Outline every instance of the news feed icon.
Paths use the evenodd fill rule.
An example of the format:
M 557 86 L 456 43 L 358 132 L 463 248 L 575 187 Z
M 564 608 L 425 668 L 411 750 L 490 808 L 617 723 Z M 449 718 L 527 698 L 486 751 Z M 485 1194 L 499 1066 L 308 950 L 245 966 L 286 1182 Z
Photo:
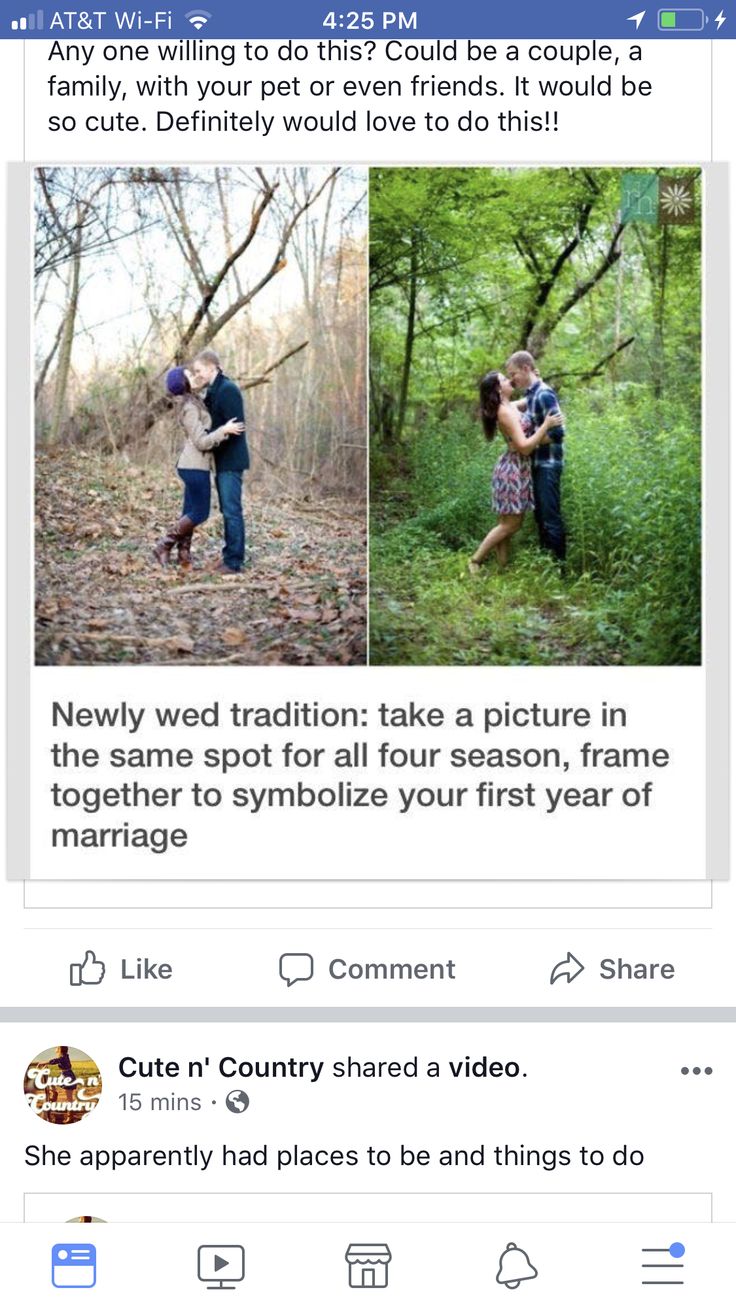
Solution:
M 11 31 L 40 31 L 44 29 L 44 11 L 39 9 L 22 17 L 11 19 Z
M 62 1289 L 90 1289 L 96 1285 L 96 1247 L 91 1244 L 70 1244 L 55 1244 L 52 1249 L 52 1286 Z
M 202 1245 L 198 1249 L 197 1273 L 200 1281 L 208 1283 L 207 1290 L 214 1289 L 223 1290 L 235 1288 L 233 1284 L 244 1280 L 245 1266 L 245 1249 L 239 1245 Z

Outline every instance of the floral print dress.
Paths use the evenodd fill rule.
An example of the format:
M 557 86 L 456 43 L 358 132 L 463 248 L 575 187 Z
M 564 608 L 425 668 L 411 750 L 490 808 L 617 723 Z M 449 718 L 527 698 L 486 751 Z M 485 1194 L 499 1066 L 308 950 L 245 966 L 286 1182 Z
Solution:
M 504 438 L 507 444 L 507 448 L 496 463 L 492 477 L 492 505 L 494 512 L 503 515 L 517 515 L 534 509 L 531 457 L 520 453 L 515 449 L 508 438 Z M 523 412 L 520 416 L 524 435 L 528 437 L 533 431 L 532 419 Z

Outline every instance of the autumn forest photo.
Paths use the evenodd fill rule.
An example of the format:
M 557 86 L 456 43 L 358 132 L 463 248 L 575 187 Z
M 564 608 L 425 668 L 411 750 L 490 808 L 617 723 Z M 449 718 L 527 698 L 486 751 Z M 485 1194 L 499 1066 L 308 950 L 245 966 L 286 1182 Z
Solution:
M 36 656 L 40 664 L 360 664 L 366 660 L 366 267 L 367 179 L 365 170 L 323 167 L 237 167 L 49 167 L 35 172 Z

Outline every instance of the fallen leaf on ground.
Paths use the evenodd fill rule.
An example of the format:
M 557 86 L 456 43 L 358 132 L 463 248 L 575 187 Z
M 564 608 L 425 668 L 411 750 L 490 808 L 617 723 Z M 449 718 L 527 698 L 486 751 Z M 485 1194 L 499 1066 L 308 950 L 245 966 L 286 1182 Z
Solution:
M 329 503 L 325 517 L 305 513 L 299 504 L 246 487 L 245 508 L 250 552 L 247 571 L 233 578 L 212 576 L 201 567 L 219 556 L 221 520 L 215 508 L 209 522 L 194 533 L 192 572 L 152 567 L 151 546 L 173 519 L 181 499 L 173 469 L 134 465 L 129 458 L 66 447 L 59 451 L 37 451 L 36 597 L 37 601 L 36 655 L 38 663 L 64 666 L 119 663 L 150 664 L 336 665 L 365 663 L 365 527 L 356 504 Z
M 237 646 L 243 644 L 247 638 L 243 629 L 235 627 L 229 627 L 224 630 L 222 637 L 224 643 L 231 646 Z

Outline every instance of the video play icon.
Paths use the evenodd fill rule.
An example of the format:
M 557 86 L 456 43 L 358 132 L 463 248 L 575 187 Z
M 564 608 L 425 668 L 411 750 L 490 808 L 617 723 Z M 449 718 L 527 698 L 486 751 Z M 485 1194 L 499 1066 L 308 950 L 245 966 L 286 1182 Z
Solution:
M 198 1280 L 209 1283 L 208 1289 L 235 1289 L 233 1284 L 244 1280 L 245 1262 L 245 1254 L 244 1247 L 237 1245 L 203 1245 L 198 1248 Z

